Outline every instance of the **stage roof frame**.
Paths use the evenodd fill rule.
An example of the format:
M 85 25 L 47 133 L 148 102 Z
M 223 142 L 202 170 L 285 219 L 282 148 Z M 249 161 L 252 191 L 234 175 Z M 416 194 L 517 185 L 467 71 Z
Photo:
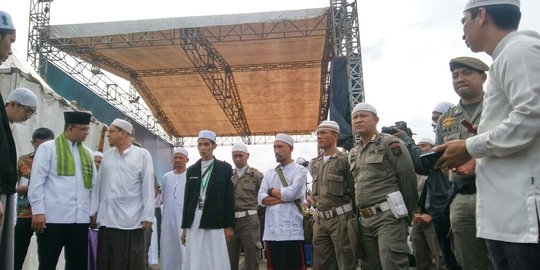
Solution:
M 47 26 L 45 30 L 49 35 L 47 41 L 51 48 L 91 63 L 97 77 L 101 68 L 131 82 L 168 134 L 176 138 L 195 137 L 200 129 L 211 129 L 221 136 L 241 136 L 248 144 L 252 136 L 267 136 L 282 132 L 293 134 L 311 134 L 321 120 L 326 119 L 328 110 L 328 67 L 332 51 L 329 8 L 212 16 L 156 19 L 146 20 Z

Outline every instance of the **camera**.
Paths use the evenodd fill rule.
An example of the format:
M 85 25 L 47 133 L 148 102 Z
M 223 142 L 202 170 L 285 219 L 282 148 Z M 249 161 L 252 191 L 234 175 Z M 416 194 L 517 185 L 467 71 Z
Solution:
M 393 126 L 386 127 L 382 127 L 381 132 L 384 133 L 391 134 L 395 134 L 396 132 L 394 129 L 394 127 L 404 131 L 409 134 L 410 130 L 407 126 L 407 123 L 404 121 L 399 121 L 394 123 L 396 124 Z

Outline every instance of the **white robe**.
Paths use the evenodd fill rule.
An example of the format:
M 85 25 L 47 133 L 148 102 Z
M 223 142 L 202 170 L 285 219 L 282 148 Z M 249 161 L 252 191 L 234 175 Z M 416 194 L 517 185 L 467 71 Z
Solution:
M 162 179 L 161 183 L 163 206 L 161 229 L 161 270 L 181 270 L 182 268 L 183 258 L 185 258 L 185 248 L 180 239 L 182 230 L 181 228 L 186 177 L 186 171 L 180 174 L 176 174 L 172 171 L 165 174 Z

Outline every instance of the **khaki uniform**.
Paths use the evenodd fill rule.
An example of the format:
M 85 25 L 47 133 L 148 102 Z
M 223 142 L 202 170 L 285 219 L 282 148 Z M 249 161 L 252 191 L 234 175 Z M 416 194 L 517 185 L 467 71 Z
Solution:
M 367 145 L 360 144 L 351 150 L 349 157 L 350 164 L 355 186 L 355 200 L 361 216 L 360 221 L 361 240 L 365 254 L 365 258 L 362 262 L 362 269 L 366 270 L 377 269 L 391 270 L 402 269 L 408 269 L 407 222 L 407 218 L 397 219 L 390 210 L 383 209 L 387 194 L 397 191 L 401 192 L 410 217 L 414 211 L 418 200 L 416 176 L 411 158 L 404 143 L 396 137 L 388 134 L 377 133 L 372 136 Z
M 449 180 L 453 183 L 452 190 L 456 193 L 455 197 L 450 205 L 450 221 L 453 239 L 454 252 L 457 260 L 464 270 L 473 269 L 487 269 L 490 264 L 485 240 L 476 238 L 476 220 L 475 216 L 476 202 L 475 175 L 467 176 L 461 176 L 449 171 Z M 460 103 L 441 116 L 437 125 L 436 140 L 436 144 L 442 144 L 452 140 L 461 139 L 463 140 L 475 135 L 467 130 L 460 122 L 465 119 L 475 125 L 479 124 L 482 107 L 482 103 L 480 102 L 471 116 L 462 106 L 460 100 Z
M 238 176 L 237 170 L 234 168 L 232 179 L 235 190 L 235 215 L 234 234 L 231 240 L 227 241 L 227 245 L 231 269 L 235 270 L 239 269 L 239 260 L 241 247 L 243 247 L 245 258 L 245 269 L 249 270 L 254 269 L 258 269 L 258 255 L 262 247 L 260 240 L 260 229 L 259 218 L 257 214 L 257 197 L 263 176 L 257 169 L 248 166 L 246 170 L 242 176 Z
M 316 221 L 313 226 L 314 230 L 313 241 L 314 256 L 313 257 L 313 270 L 340 269 L 356 269 L 356 259 L 352 252 L 348 237 L 347 226 L 347 220 L 354 217 L 353 205 L 354 193 L 354 185 L 347 156 L 344 152 L 337 151 L 325 162 L 322 155 L 311 160 L 310 170 L 313 180 L 312 191 L 317 200 L 316 206 L 319 213 Z

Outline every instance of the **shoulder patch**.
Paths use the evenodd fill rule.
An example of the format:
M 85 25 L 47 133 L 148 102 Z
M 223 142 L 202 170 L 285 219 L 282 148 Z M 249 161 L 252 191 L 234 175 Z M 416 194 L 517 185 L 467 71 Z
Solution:
M 442 122 L 443 129 L 444 127 L 445 129 L 456 124 L 455 122 L 455 118 L 450 116 L 449 116 L 445 118 L 444 118 Z
M 389 144 L 392 154 L 396 157 L 398 157 L 402 155 L 402 150 L 400 146 L 400 143 L 396 141 L 394 141 L 390 143 Z

